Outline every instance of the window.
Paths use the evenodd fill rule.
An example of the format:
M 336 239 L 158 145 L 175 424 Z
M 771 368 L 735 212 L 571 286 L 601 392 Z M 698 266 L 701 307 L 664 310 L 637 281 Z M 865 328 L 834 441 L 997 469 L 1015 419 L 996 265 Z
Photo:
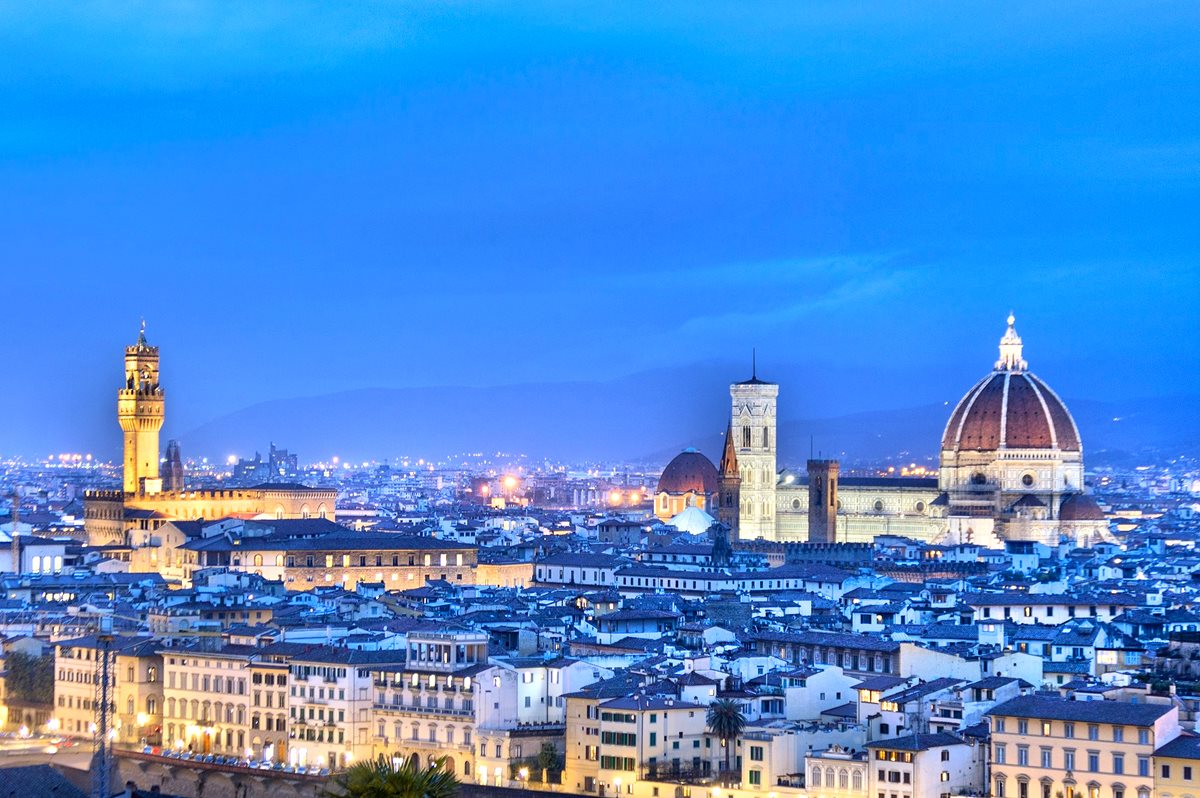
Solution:
M 1149 736 L 1149 729 L 1138 729 L 1138 743 L 1143 745 L 1147 745 L 1150 741 Z
M 1006 764 L 1006 750 L 1004 744 L 999 744 L 995 746 L 994 755 L 994 762 L 997 764 Z
M 1124 734 L 1124 728 L 1120 726 L 1114 726 L 1113 731 L 1113 742 L 1123 742 Z
M 1188 781 L 1192 780 L 1192 766 L 1185 766 L 1182 768 L 1183 780 Z
M 1069 738 L 1075 738 L 1075 724 L 1070 722 L 1064 724 L 1064 737 Z
M 1148 757 L 1142 756 L 1138 756 L 1138 775 L 1142 777 L 1148 777 L 1150 774 L 1150 761 Z
M 751 770 L 749 773 L 749 783 L 752 785 L 761 785 L 761 771 L 757 770 Z
M 942 771 L 940 775 L 940 782 L 948 782 L 950 779 L 950 775 L 948 771 Z
M 762 746 L 750 746 L 750 757 L 751 761 L 763 761 L 764 755 L 764 750 Z
M 1163 779 L 1169 779 L 1171 776 L 1171 770 L 1170 765 L 1164 763 L 1161 767 L 1161 775 Z
M 1090 751 L 1088 754 L 1088 768 L 1089 772 L 1095 773 L 1100 771 L 1100 756 L 1098 752 Z
M 1119 775 L 1124 773 L 1124 755 L 1120 753 L 1113 753 L 1113 765 L 1112 772 Z
M 1028 721 L 1024 719 L 1018 719 L 1017 730 L 1018 734 L 1023 736 L 1028 735 Z
M 1093 741 L 1099 740 L 1099 726 L 1095 724 L 1090 724 L 1088 728 L 1088 739 Z

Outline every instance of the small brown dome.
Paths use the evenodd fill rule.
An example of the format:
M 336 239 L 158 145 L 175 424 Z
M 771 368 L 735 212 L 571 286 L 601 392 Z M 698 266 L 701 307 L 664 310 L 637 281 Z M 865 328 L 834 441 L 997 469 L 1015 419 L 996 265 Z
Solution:
M 1106 521 L 1106 516 L 1098 504 L 1091 496 L 1084 494 L 1070 494 L 1063 499 L 1059 512 L 1059 520 L 1064 521 Z
M 658 484 L 657 493 L 683 494 L 689 492 L 706 495 L 714 494 L 718 491 L 719 477 L 716 467 L 706 456 L 694 449 L 687 449 L 672 459 L 661 474 Z

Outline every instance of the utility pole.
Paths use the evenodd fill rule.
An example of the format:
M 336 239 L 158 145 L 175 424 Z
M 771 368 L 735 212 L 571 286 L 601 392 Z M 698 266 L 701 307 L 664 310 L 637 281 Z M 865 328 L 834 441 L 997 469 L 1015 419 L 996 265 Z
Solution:
M 96 688 L 95 695 L 96 721 L 95 748 L 92 767 L 93 783 L 93 798 L 110 798 L 111 787 L 112 749 L 109 733 L 111 714 L 111 648 L 114 637 L 113 630 L 113 619 L 108 616 L 102 616 L 98 619 Z

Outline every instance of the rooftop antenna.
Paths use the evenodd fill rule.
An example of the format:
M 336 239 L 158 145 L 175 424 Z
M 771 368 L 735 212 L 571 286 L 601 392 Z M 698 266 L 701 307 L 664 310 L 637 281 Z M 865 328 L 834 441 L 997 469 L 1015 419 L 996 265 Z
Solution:
M 756 348 L 752 348 L 752 379 L 756 379 Z

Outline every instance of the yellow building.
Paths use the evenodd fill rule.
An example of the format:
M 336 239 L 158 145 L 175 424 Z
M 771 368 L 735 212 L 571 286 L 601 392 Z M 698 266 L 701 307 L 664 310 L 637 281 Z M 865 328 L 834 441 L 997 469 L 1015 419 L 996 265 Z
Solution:
M 165 419 L 165 393 L 159 381 L 159 349 L 147 343 L 144 326 L 135 344 L 125 349 L 125 382 L 118 392 L 118 420 L 124 434 L 123 483 L 121 490 L 86 492 L 84 500 L 84 529 L 89 545 L 129 545 L 131 536 L 141 533 L 153 533 L 167 521 L 230 517 L 287 519 L 308 517 L 335 519 L 336 490 L 312 488 L 296 484 L 267 484 L 246 488 L 195 491 L 165 490 L 160 473 L 160 432 Z M 183 482 L 180 472 L 172 477 L 177 484 Z
M 1195 798 L 1200 795 L 1200 736 L 1189 735 L 1178 737 L 1159 748 L 1154 755 L 1154 795 L 1160 798 Z
M 273 761 L 285 761 L 288 735 L 288 664 L 268 661 L 260 650 L 249 646 L 227 645 L 215 650 L 167 649 L 163 653 L 167 668 L 164 713 L 164 745 L 182 750 Z
M 1154 792 L 1153 758 L 1156 749 L 1180 736 L 1178 708 L 1169 704 L 1104 701 L 1073 701 L 1037 696 L 1022 696 L 998 705 L 988 712 L 992 731 L 991 795 L 1002 798 L 1149 798 Z
M 111 723 L 116 743 L 132 745 L 157 744 L 161 736 L 163 696 L 162 659 L 157 652 L 158 641 L 148 637 L 117 637 L 109 645 L 109 684 Z M 99 689 L 101 644 L 95 636 L 59 641 L 55 646 L 55 713 L 53 722 L 62 734 L 78 737 L 90 737 L 96 730 Z

